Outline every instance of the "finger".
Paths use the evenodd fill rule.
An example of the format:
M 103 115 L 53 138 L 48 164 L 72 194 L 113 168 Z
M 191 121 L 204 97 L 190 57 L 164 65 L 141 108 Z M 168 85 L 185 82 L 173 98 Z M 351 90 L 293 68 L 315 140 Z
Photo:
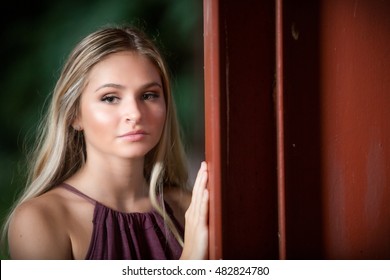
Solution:
M 206 168 L 207 166 L 205 162 L 203 162 L 205 161 L 201 162 L 201 164 L 197 174 L 196 180 L 194 186 L 198 184 L 200 179 L 201 175 Z
M 206 225 L 207 223 L 208 216 L 208 212 L 209 204 L 208 206 L 209 198 L 209 193 L 207 189 L 204 189 L 203 194 L 203 195 L 200 208 L 200 214 L 201 222 Z
M 193 188 L 192 194 L 194 195 L 196 192 L 198 187 L 197 187 L 199 184 L 203 170 L 202 167 L 202 163 L 198 171 L 195 182 Z
M 201 200 L 201 199 L 203 195 L 203 190 L 206 189 L 208 179 L 208 175 L 207 166 L 205 162 L 202 162 L 201 169 L 200 167 L 199 177 L 196 186 L 193 187 L 195 188 L 193 194 L 195 199 L 199 200 L 197 201 Z
M 203 207 L 205 194 L 205 190 L 208 190 L 206 189 L 208 178 L 208 172 L 206 171 L 204 171 L 201 177 L 198 188 L 198 192 L 197 192 L 195 200 L 194 199 L 195 205 L 195 209 L 194 209 L 198 215 L 200 215 Z M 206 192 L 206 194 L 207 196 L 208 192 Z
M 207 170 L 207 166 L 205 162 L 202 162 L 196 178 L 193 189 L 192 194 L 192 201 L 194 201 L 199 195 L 200 189 L 202 189 L 202 180 L 204 172 Z

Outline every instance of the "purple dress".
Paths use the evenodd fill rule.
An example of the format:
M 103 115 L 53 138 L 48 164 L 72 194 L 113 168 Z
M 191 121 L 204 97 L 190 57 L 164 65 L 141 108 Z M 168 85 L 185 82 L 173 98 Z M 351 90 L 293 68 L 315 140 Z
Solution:
M 92 237 L 86 257 L 86 259 L 112 260 L 129 259 L 137 260 L 146 259 L 179 259 L 183 249 L 165 224 L 162 216 L 153 210 L 145 213 L 127 213 L 118 211 L 111 209 L 89 197 L 70 185 L 63 183 L 60 186 L 86 199 L 95 205 L 93 217 L 93 226 Z M 180 233 L 182 237 L 184 232 L 182 227 L 175 218 L 172 210 L 165 201 L 165 209 Z

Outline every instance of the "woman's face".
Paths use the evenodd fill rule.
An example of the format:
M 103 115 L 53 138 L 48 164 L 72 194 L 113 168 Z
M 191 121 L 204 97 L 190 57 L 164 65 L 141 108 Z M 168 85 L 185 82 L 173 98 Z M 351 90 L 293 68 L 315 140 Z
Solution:
M 131 52 L 120 52 L 109 56 L 94 66 L 89 75 L 86 87 L 81 96 L 80 114 L 75 123 L 83 129 L 85 138 L 88 159 L 97 156 L 106 158 L 115 157 L 130 159 L 144 157 L 158 142 L 162 134 L 166 116 L 166 107 L 161 77 L 156 67 L 144 56 Z

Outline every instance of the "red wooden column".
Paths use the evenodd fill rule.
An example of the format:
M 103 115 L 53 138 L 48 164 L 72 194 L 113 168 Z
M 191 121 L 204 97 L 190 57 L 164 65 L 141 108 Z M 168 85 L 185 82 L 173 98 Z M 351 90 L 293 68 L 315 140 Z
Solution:
M 210 259 L 270 259 L 274 258 L 301 259 L 390 259 L 390 113 L 390 2 L 381 0 L 255 1 L 218 1 L 204 0 L 205 55 L 206 157 L 210 164 Z
M 226 107 L 222 104 L 221 93 L 221 84 L 220 77 L 221 75 L 219 49 L 220 50 L 219 36 L 220 32 L 219 21 L 219 1 L 204 1 L 204 40 L 205 44 L 204 53 L 204 60 L 205 66 L 204 70 L 205 78 L 205 109 L 206 119 L 205 130 L 206 130 L 205 137 L 206 159 L 208 163 L 209 173 L 209 181 L 210 205 L 209 214 L 210 246 L 209 259 L 220 259 L 223 257 L 222 244 L 222 165 L 222 141 L 221 134 L 224 133 L 221 116 L 221 111 Z
M 220 1 L 204 0 L 205 71 L 206 159 L 209 163 L 210 173 L 209 185 L 210 191 L 210 259 L 278 259 L 277 165 L 276 156 L 276 126 L 274 110 L 275 58 L 275 1 Z
M 282 90 L 283 106 L 283 145 L 285 206 L 285 258 L 290 259 L 323 259 L 323 207 L 322 150 L 323 143 L 321 138 L 322 116 L 320 95 L 321 91 L 320 58 L 320 39 L 319 31 L 321 23 L 320 10 L 320 1 L 311 1 L 301 0 L 285 1 L 277 0 L 284 3 L 280 7 L 281 24 L 278 35 L 282 37 L 277 44 L 282 50 L 277 60 L 282 61 L 282 69 L 281 78 L 277 82 L 283 84 Z
M 285 199 L 286 227 L 286 258 L 294 259 L 390 259 L 390 254 L 390 51 L 390 2 L 378 0 L 343 1 L 335 0 L 308 1 L 306 0 L 283 1 L 283 70 Z
M 378 0 L 346 1 L 329 0 L 322 3 L 321 9 L 320 44 L 321 101 L 322 166 L 323 188 L 322 194 L 323 208 L 324 258 L 349 259 L 390 259 L 390 50 L 390 2 Z
M 278 215 L 279 237 L 279 259 L 286 259 L 286 207 L 285 203 L 286 199 L 285 197 L 286 193 L 285 188 L 285 154 L 284 123 L 284 54 L 283 38 L 284 34 L 283 21 L 283 0 L 276 0 L 276 11 L 275 15 L 276 29 L 276 49 L 275 53 L 276 57 L 276 74 L 275 99 L 276 105 L 275 111 L 276 116 L 277 144 L 277 167 L 278 197 Z

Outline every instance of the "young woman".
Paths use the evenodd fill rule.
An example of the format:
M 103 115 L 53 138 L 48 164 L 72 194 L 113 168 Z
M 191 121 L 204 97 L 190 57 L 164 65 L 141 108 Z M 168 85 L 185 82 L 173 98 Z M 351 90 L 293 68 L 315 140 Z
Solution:
M 187 176 L 185 161 L 166 65 L 154 44 L 140 31 L 131 27 L 109 27 L 97 31 L 89 35 L 76 46 L 65 65 L 53 93 L 51 106 L 43 124 L 27 186 L 5 225 L 11 258 L 17 259 L 207 259 L 208 236 L 207 217 L 208 206 L 207 175 L 207 164 L 202 162 L 191 194 L 186 188 Z

